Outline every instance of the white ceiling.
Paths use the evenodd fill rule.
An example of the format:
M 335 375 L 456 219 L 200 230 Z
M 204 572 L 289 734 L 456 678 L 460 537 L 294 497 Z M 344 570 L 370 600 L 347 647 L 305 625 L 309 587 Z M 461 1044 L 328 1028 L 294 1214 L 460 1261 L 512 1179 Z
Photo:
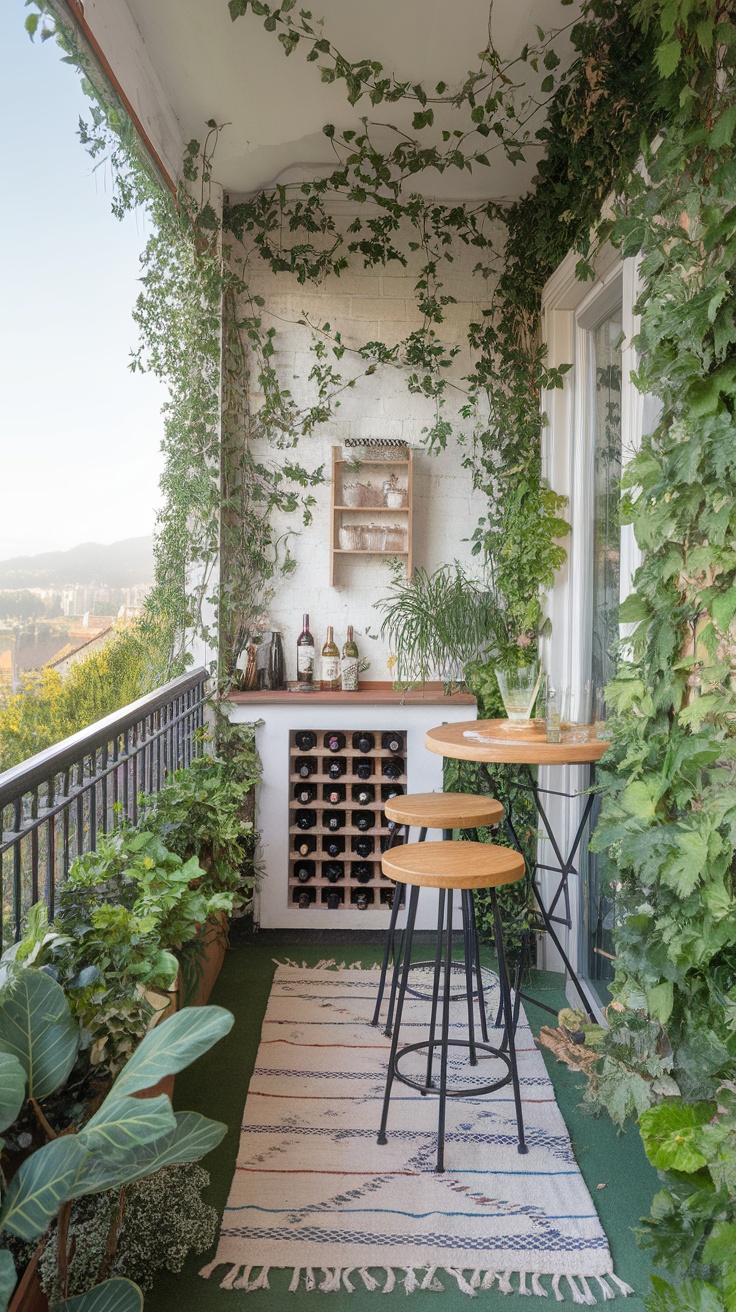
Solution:
M 329 169 L 336 159 L 321 127 L 331 121 L 338 128 L 358 127 L 361 114 L 409 128 L 415 104 L 371 107 L 367 99 L 353 109 L 346 102 L 344 83 L 322 84 L 316 63 L 306 63 L 303 43 L 287 59 L 275 33 L 264 32 L 263 20 L 250 13 L 232 23 L 226 0 L 88 0 L 84 10 L 94 31 L 97 16 L 111 4 L 125 3 L 142 39 L 144 61 L 151 65 L 178 123 L 182 140 L 204 137 L 207 118 L 228 123 L 218 147 L 214 173 L 232 198 L 279 181 L 295 181 Z M 399 78 L 433 86 L 439 79 L 454 87 L 478 64 L 477 53 L 487 44 L 489 0 L 313 0 L 315 18 L 325 17 L 325 34 L 348 59 L 375 58 Z M 522 194 L 530 185 L 538 152 L 533 150 L 525 164 L 513 166 L 495 149 L 491 168 L 422 176 L 422 191 L 438 197 L 493 197 Z M 494 0 L 492 32 L 496 47 L 506 57 L 516 54 L 526 41 L 535 42 L 537 23 L 547 29 L 571 23 L 580 6 L 563 5 L 560 0 Z M 102 24 L 98 40 L 134 104 L 136 88 L 125 85 L 136 75 Z M 452 121 L 436 125 L 466 128 L 470 121 L 466 110 L 451 112 Z M 565 63 L 569 57 L 569 43 L 562 37 L 557 47 Z M 396 139 L 384 129 L 385 140 Z

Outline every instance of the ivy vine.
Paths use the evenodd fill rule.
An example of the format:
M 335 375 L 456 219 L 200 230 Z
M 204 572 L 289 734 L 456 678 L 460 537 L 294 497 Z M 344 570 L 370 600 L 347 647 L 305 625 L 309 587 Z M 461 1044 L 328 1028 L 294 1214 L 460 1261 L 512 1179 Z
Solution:
M 736 625 L 736 165 L 734 161 L 736 0 L 590 0 L 568 33 L 576 56 L 561 76 L 556 33 L 542 33 L 512 61 L 500 61 L 491 40 L 459 89 L 399 81 L 375 60 L 348 61 L 296 0 L 229 0 L 233 22 L 255 14 L 289 54 L 304 53 L 324 82 L 343 82 L 350 105 L 413 102 L 412 129 L 383 151 L 368 112 L 357 130 L 325 125 L 337 162 L 328 177 L 261 192 L 219 214 L 211 194 L 216 122 L 207 143 L 190 142 L 177 198 L 163 193 L 121 111 L 53 0 L 34 0 L 86 77 L 95 106 L 84 136 L 93 154 L 108 155 L 118 182 L 115 205 L 147 204 L 157 229 L 144 258 L 144 293 L 137 312 L 144 346 L 133 362 L 171 380 L 172 396 L 166 419 L 168 501 L 159 532 L 159 601 L 177 631 L 202 624 L 203 601 L 214 594 L 224 635 L 265 605 L 277 571 L 291 568 L 288 541 L 275 539 L 269 524 L 275 507 L 310 519 L 313 487 L 325 476 L 288 455 L 302 434 L 328 419 L 359 371 L 400 370 L 410 392 L 434 401 L 434 420 L 423 436 L 429 452 L 454 444 L 489 506 L 474 534 L 474 547 L 504 605 L 511 640 L 534 638 L 541 620 L 540 597 L 564 559 L 564 506 L 540 476 L 541 390 L 563 386 L 565 369 L 549 368 L 539 336 L 542 287 L 569 248 L 579 251 L 579 277 L 590 276 L 595 244 L 608 239 L 643 261 L 638 385 L 661 401 L 661 420 L 630 467 L 623 506 L 645 555 L 633 595 L 621 615 L 636 628 L 609 696 L 616 709 L 596 839 L 620 903 L 614 1003 L 590 1094 L 618 1120 L 638 1114 L 650 1159 L 670 1175 L 646 1230 L 658 1256 L 688 1281 L 681 1289 L 657 1282 L 650 1307 L 734 1312 L 736 1305 L 736 959 L 734 752 Z M 332 324 L 311 323 L 317 402 L 301 408 L 274 364 L 276 330 L 248 281 L 258 267 L 292 274 L 299 284 L 322 285 L 351 266 L 407 265 L 412 254 L 421 258 L 416 297 L 422 325 L 399 343 L 367 342 L 350 349 Z M 421 172 L 483 169 L 493 147 L 515 162 L 523 158 L 542 111 L 544 154 L 533 191 L 515 204 L 431 202 L 412 189 Z M 451 297 L 445 271 L 459 246 L 477 251 L 476 276 L 489 287 L 487 310 L 468 334 L 472 368 L 460 379 L 441 329 Z M 330 207 L 336 197 L 359 204 L 359 216 L 342 232 Z M 457 110 L 462 127 L 437 133 L 435 109 Z M 207 578 L 219 544 L 227 562 L 219 592 Z M 185 583 L 193 564 L 203 570 L 193 604 Z M 542 78 L 533 96 L 522 90 L 528 67 Z M 614 193 L 613 219 L 601 221 L 602 203 Z M 256 383 L 264 404 L 251 404 Z

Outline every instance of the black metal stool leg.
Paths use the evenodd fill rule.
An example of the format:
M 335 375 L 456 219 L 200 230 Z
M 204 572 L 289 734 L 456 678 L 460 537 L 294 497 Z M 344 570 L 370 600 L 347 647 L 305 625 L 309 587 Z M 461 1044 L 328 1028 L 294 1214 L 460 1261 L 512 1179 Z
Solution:
M 477 1065 L 477 1055 L 475 1045 L 474 1005 L 473 962 L 472 927 L 472 907 L 468 890 L 462 890 L 461 897 L 463 928 L 464 961 L 465 973 L 468 1025 L 469 1055 L 469 1062 L 472 1067 Z
M 418 886 L 412 886 L 410 896 L 407 920 L 405 950 L 396 1014 L 396 1021 L 389 1058 L 381 1122 L 377 1141 L 379 1145 L 387 1144 L 386 1129 L 391 1091 L 395 1070 L 395 1063 L 402 1015 L 411 962 L 411 953 L 419 890 Z
M 389 927 L 386 939 L 385 947 L 378 992 L 373 1018 L 371 1024 L 378 1027 L 380 1011 L 383 999 L 388 966 L 395 939 L 395 932 L 401 901 L 401 890 L 403 886 L 396 884 Z
M 450 888 L 447 893 L 447 926 L 444 979 L 441 1054 L 437 1152 L 436 1173 L 444 1173 L 444 1149 L 446 1106 L 447 1072 L 449 1049 L 449 1019 L 452 973 L 452 932 L 453 910 L 453 892 Z
M 509 981 L 504 952 L 501 921 L 495 889 L 491 889 L 491 900 L 493 911 L 502 1005 L 503 1009 L 510 1067 L 516 1112 L 518 1140 L 518 1153 L 523 1154 L 529 1153 L 525 1142 L 523 1117 L 515 1047 L 514 1017 L 510 993 Z
M 425 1084 L 427 1088 L 432 1087 L 432 1077 L 433 1055 L 435 1044 L 436 1021 L 438 1002 L 440 973 L 442 958 L 445 901 L 445 889 L 440 889 L 438 903 L 437 938 L 433 982 L 428 1054 Z
M 477 986 L 478 1002 L 482 1041 L 487 1044 L 489 1040 L 480 955 L 480 948 L 476 917 L 475 899 L 473 891 L 469 890 L 468 895 L 470 906 L 470 918 L 472 938 L 472 947 Z
M 389 1038 L 392 1033 L 393 1019 L 400 974 L 400 970 L 404 944 L 404 933 L 402 932 L 400 939 L 398 952 L 394 957 L 394 961 L 387 1019 L 384 1035 Z M 427 828 L 420 828 L 419 842 L 426 841 Z M 397 885 L 397 892 L 406 886 Z

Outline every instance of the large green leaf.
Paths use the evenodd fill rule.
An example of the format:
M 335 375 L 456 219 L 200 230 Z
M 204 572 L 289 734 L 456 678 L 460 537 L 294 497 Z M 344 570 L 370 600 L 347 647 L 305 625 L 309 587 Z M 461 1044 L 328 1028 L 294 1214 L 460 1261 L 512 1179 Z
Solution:
M 7 1249 L 0 1249 L 0 1312 L 6 1312 L 17 1281 L 17 1276 L 12 1256 Z
M 191 1111 L 176 1114 L 173 1131 L 147 1144 L 141 1144 L 122 1155 L 95 1153 L 89 1155 L 82 1165 L 75 1187 L 75 1196 L 115 1189 L 150 1175 L 167 1165 L 196 1161 L 217 1146 L 226 1132 L 226 1126 Z
M 0 994 L 0 1051 L 16 1056 L 27 1075 L 29 1095 L 40 1100 L 62 1086 L 70 1073 L 77 1055 L 79 1040 L 79 1029 L 72 1016 L 62 988 L 44 972 L 29 968 L 23 970 Z
M 718 1290 L 713 1285 L 701 1280 L 685 1280 L 676 1287 L 660 1277 L 651 1276 L 652 1291 L 644 1301 L 648 1312 L 724 1312 L 724 1305 Z
M 234 1019 L 231 1013 L 216 1005 L 196 1008 L 185 1008 L 162 1022 L 142 1040 L 116 1080 L 114 1087 L 115 1094 L 124 1093 L 129 1094 L 152 1087 L 163 1077 L 181 1070 L 205 1052 L 231 1029 Z
M 143 1312 L 143 1294 L 137 1285 L 126 1279 L 117 1277 L 106 1281 L 89 1291 L 66 1301 L 53 1304 L 50 1312 Z
M 173 1132 L 176 1127 L 170 1100 L 165 1094 L 149 1099 L 141 1099 L 130 1096 L 118 1096 L 114 1090 L 79 1133 L 79 1139 L 88 1151 L 119 1156 Z
M 214 1149 L 224 1136 L 227 1129 L 226 1125 L 193 1112 L 176 1113 L 176 1129 L 166 1142 L 162 1141 L 150 1144 L 136 1151 L 136 1178 L 153 1173 L 164 1166 L 196 1161 Z
M 0 1131 L 6 1129 L 17 1117 L 25 1099 L 26 1079 L 26 1074 L 17 1057 L 4 1051 L 0 1051 Z
M 678 1099 L 669 1099 L 664 1102 L 643 1112 L 639 1119 L 639 1126 L 647 1155 L 654 1166 L 661 1170 L 676 1170 L 686 1172 L 698 1171 L 707 1164 L 706 1158 L 695 1145 L 701 1129 L 715 1114 L 716 1108 L 713 1103 L 684 1104 Z
M 26 1159 L 10 1182 L 0 1217 L 0 1224 L 13 1234 L 29 1240 L 39 1237 L 65 1201 L 74 1196 L 74 1187 L 87 1152 L 75 1134 L 58 1138 L 41 1148 Z

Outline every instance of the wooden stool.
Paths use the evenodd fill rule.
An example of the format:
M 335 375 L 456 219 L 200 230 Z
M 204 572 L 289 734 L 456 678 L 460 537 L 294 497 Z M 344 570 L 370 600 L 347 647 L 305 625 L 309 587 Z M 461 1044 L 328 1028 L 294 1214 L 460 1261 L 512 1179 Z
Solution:
M 384 809 L 393 831 L 390 851 L 403 826 L 407 834 L 412 826 L 420 829 L 419 841 L 424 843 L 428 829 L 442 829 L 444 839 L 450 839 L 452 829 L 469 829 L 477 839 L 477 827 L 501 824 L 504 813 L 503 806 L 493 798 L 463 793 L 424 793 L 397 795 L 386 802 Z M 395 949 L 396 924 L 404 893 L 403 886 L 399 883 L 393 902 L 372 1025 L 378 1025 L 390 957 L 393 953 L 394 967 L 385 1035 L 391 1035 L 403 941 L 403 935 L 397 953 Z M 464 937 L 469 937 L 468 951 L 475 961 L 481 1029 L 484 1042 L 488 1039 L 473 896 L 470 890 L 462 903 Z M 441 894 L 438 921 L 438 936 L 442 933 L 444 895 Z M 409 992 L 415 996 L 423 996 L 410 988 Z M 421 966 L 429 963 L 414 963 Z
M 382 872 L 396 883 L 411 886 L 406 931 L 406 939 L 378 1141 L 379 1146 L 387 1143 L 386 1131 L 393 1080 L 397 1079 L 422 1094 L 437 1093 L 439 1098 L 438 1134 L 436 1171 L 443 1173 L 446 1097 L 480 1096 L 512 1083 L 515 1102 L 519 1153 L 526 1153 L 522 1110 L 515 1049 L 512 1007 L 496 888 L 521 880 L 526 872 L 524 858 L 514 850 L 476 842 L 458 844 L 446 841 L 407 844 L 386 851 L 382 858 Z M 449 1008 L 451 1000 L 453 900 L 455 889 L 465 894 L 478 887 L 489 890 L 493 910 L 504 1032 L 500 1048 L 475 1040 L 472 1006 L 468 1009 L 469 1027 L 467 1040 L 449 1039 Z M 440 977 L 443 965 L 442 934 L 438 934 L 428 1039 L 399 1049 L 399 1034 L 411 963 L 411 951 L 419 894 L 420 888 L 437 888 L 446 902 L 446 936 L 444 958 L 441 1038 L 436 1037 L 437 1010 L 440 999 Z M 467 1049 L 471 1065 L 477 1064 L 477 1051 L 487 1053 L 505 1064 L 507 1073 L 497 1081 L 469 1090 L 447 1089 L 448 1056 L 450 1047 Z M 426 1077 L 423 1084 L 400 1071 L 400 1061 L 410 1053 L 427 1049 Z M 464 961 L 467 993 L 471 994 L 473 964 L 469 956 L 466 936 Z M 435 1048 L 441 1053 L 439 1090 L 432 1080 Z

